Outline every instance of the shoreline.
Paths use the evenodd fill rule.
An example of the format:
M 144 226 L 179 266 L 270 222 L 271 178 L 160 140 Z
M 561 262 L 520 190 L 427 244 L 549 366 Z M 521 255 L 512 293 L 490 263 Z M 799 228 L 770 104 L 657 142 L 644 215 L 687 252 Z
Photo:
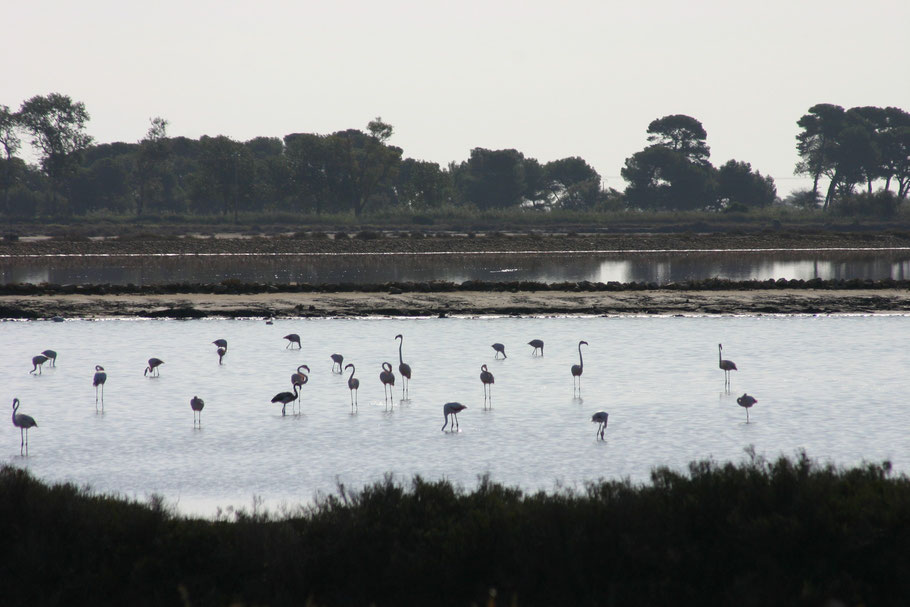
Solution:
M 190 293 L 107 295 L 67 294 L 39 295 L 0 295 L 0 319 L 47 319 L 57 316 L 65 319 L 140 318 L 252 318 L 401 317 L 596 315 L 689 315 L 840 314 L 910 313 L 910 289 L 860 289 L 684 290 L 643 289 L 626 291 L 539 291 L 517 292 L 487 291 L 427 292 L 334 292 L 226 294 Z

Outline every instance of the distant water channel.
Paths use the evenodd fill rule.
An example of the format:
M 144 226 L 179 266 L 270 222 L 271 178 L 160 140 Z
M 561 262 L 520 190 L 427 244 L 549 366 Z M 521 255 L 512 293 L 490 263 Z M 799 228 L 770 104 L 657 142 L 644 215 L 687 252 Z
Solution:
M 712 278 L 738 280 L 797 279 L 910 279 L 910 248 L 868 249 L 742 250 L 515 253 L 353 254 L 207 255 L 133 255 L 0 257 L 0 283 L 115 284 L 147 285 L 180 282 L 217 283 L 226 280 L 273 283 L 373 283 L 440 280 L 462 282 L 467 280 L 564 282 L 568 281 L 665 283 Z

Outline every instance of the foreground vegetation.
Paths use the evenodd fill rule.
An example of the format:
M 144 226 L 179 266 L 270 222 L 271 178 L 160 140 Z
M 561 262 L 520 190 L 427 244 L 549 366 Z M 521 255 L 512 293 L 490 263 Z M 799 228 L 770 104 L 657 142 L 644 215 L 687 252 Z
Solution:
M 834 599 L 846 605 L 899 605 L 910 593 L 910 480 L 891 474 L 889 462 L 844 470 L 814 462 L 804 455 L 770 461 L 753 456 L 742 464 L 692 463 L 686 473 L 657 468 L 644 486 L 624 481 L 594 481 L 583 490 L 530 494 L 483 480 L 471 491 L 415 478 L 408 488 L 387 480 L 354 493 L 344 488 L 296 512 L 274 515 L 261 508 L 225 513 L 213 520 L 189 519 L 174 514 L 158 498 L 145 505 L 67 485 L 48 486 L 13 466 L 0 469 L 0 536 L 5 547 L 0 580 L 5 605 L 77 604 L 188 605 L 428 605 L 432 604 L 575 605 L 823 605 Z

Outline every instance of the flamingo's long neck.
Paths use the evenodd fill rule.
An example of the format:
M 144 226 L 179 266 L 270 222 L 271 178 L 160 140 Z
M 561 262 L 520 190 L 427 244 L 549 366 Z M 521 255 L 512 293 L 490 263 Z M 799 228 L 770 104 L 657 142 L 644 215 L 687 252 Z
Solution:
M 12 420 L 14 425 L 19 425 L 17 424 L 16 423 L 16 413 L 19 406 L 19 401 L 18 399 L 14 399 L 13 403 L 13 407 Z
M 579 367 L 582 368 L 583 368 L 583 359 L 582 355 L 581 346 L 583 344 L 579 344 L 578 347 L 579 356 L 580 362 Z
M 403 364 L 402 350 L 403 344 L 403 339 L 400 339 L 399 348 L 399 354 L 400 364 Z
M 353 379 L 355 371 L 355 368 L 352 364 L 351 367 L 352 370 L 348 380 L 349 382 Z
M 719 345 L 719 364 L 723 363 L 722 362 L 722 347 L 723 346 Z

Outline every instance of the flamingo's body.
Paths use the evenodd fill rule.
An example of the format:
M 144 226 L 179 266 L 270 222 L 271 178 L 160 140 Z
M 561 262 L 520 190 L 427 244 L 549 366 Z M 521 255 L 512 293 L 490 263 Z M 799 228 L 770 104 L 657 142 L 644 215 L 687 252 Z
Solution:
M 44 350 L 41 354 L 45 356 L 50 362 L 50 367 L 55 367 L 56 365 L 57 352 L 53 350 L 47 349 L 49 350 Z
M 103 407 L 103 395 L 104 385 L 107 379 L 107 375 L 104 369 L 101 365 L 95 365 L 95 372 L 93 378 L 93 385 L 96 389 L 96 406 L 98 401 L 98 397 L 99 387 L 101 388 L 101 401 Z
M 14 398 L 12 405 L 13 410 L 12 417 L 13 426 L 20 428 L 20 455 L 23 455 L 23 447 L 26 454 L 29 446 L 27 437 L 29 428 L 38 427 L 34 418 L 25 414 L 17 413 L 20 403 L 19 398 Z
M 392 370 L 393 368 L 391 363 L 383 362 L 382 365 L 383 370 L 380 374 L 380 379 L 384 387 L 384 396 L 387 401 L 393 399 L 392 392 L 392 388 L 395 384 L 395 376 Z
M 577 391 L 580 395 L 580 382 L 583 371 L 583 359 L 581 349 L 581 345 L 588 345 L 588 342 L 583 340 L 578 343 L 579 364 L 571 366 L 571 373 L 573 377 L 573 389 L 575 389 L 577 380 Z
M 332 372 L 340 374 L 343 372 L 342 365 L 344 357 L 340 354 L 335 353 L 330 356 L 333 362 Z M 335 370 L 337 366 L 337 371 Z
M 159 366 L 165 362 L 160 359 L 153 357 L 148 360 L 148 365 L 144 373 L 144 375 L 152 374 L 152 376 L 160 376 Z
M 505 352 L 505 346 L 500 343 L 495 343 L 490 346 L 494 349 L 495 353 L 494 358 L 498 358 L 500 353 L 504 359 L 508 357 Z
M 747 414 L 747 424 L 749 421 L 749 410 L 752 406 L 758 402 L 755 398 L 751 396 L 746 393 L 745 392 L 742 396 L 737 398 L 737 404 L 745 409 Z
M 287 391 L 276 394 L 271 400 L 272 403 L 282 403 L 282 416 L 286 416 L 286 405 L 296 400 L 299 394 L 299 386 L 295 384 L 293 387 L 295 392 L 287 392 Z
M 355 396 L 359 389 L 360 384 L 359 379 L 354 377 L 355 370 L 355 366 L 349 363 L 343 369 L 351 368 L 351 374 L 347 380 L 347 384 L 351 393 L 351 400 L 352 410 L 356 405 L 355 400 Z
M 467 407 L 457 402 L 449 402 L 444 405 L 444 426 L 440 429 L 444 431 L 449 422 L 449 416 L 451 415 L 454 421 L 452 427 L 453 431 L 457 431 L 459 428 L 457 414 L 467 408 Z
M 219 358 L 219 365 L 223 365 L 223 358 L 226 354 L 228 346 L 227 340 L 223 339 L 217 339 L 212 342 L 217 348 L 216 352 Z
M 226 339 L 217 339 L 212 342 L 212 344 L 216 345 L 217 348 L 222 348 L 226 350 L 227 350 L 228 346 L 228 343 Z
M 201 413 L 205 405 L 204 400 L 194 395 L 190 402 L 191 408 L 194 413 L 194 427 L 197 422 L 197 413 L 198 415 L 198 423 L 201 427 Z
M 290 348 L 293 344 L 297 344 L 297 349 L 301 349 L 301 339 L 299 335 L 293 333 L 287 335 L 282 338 L 288 340 L 288 345 L 287 343 L 286 349 Z
M 42 365 L 47 362 L 48 358 L 42 354 L 40 354 L 32 357 L 33 369 L 28 373 L 33 374 L 37 369 L 39 376 L 42 372 Z
M 409 392 L 409 384 L 412 372 L 410 366 L 403 362 L 402 352 L 403 340 L 403 335 L 399 334 L 394 338 L 401 340 L 399 346 L 399 356 L 400 362 L 399 367 L 399 371 L 403 379 L 402 386 L 402 398 L 404 398 L 406 392 Z
M 599 424 L 597 431 L 595 433 L 595 438 L 599 435 L 602 440 L 604 439 L 604 433 L 607 426 L 608 420 L 608 413 L 601 411 L 593 414 L 591 421 Z
M 538 339 L 534 339 L 527 343 L 533 347 L 532 355 L 538 354 L 538 350 L 540 356 L 543 356 L 544 341 Z
M 723 370 L 725 374 L 725 387 L 728 387 L 730 384 L 730 371 L 734 370 L 738 370 L 736 365 L 733 361 L 722 359 L 722 344 L 718 344 L 719 352 L 719 368 Z
M 493 374 L 489 371 L 485 363 L 481 367 L 480 379 L 483 385 L 484 391 L 484 396 L 485 404 L 488 399 L 491 403 L 491 388 L 495 381 Z
M 296 387 L 301 388 L 308 382 L 308 375 L 306 374 L 310 372 L 309 366 L 305 365 L 299 365 L 296 372 L 291 375 L 291 380 L 292 386 Z M 296 400 L 299 402 L 300 397 L 299 394 Z M 306 373 L 302 372 L 306 369 Z

